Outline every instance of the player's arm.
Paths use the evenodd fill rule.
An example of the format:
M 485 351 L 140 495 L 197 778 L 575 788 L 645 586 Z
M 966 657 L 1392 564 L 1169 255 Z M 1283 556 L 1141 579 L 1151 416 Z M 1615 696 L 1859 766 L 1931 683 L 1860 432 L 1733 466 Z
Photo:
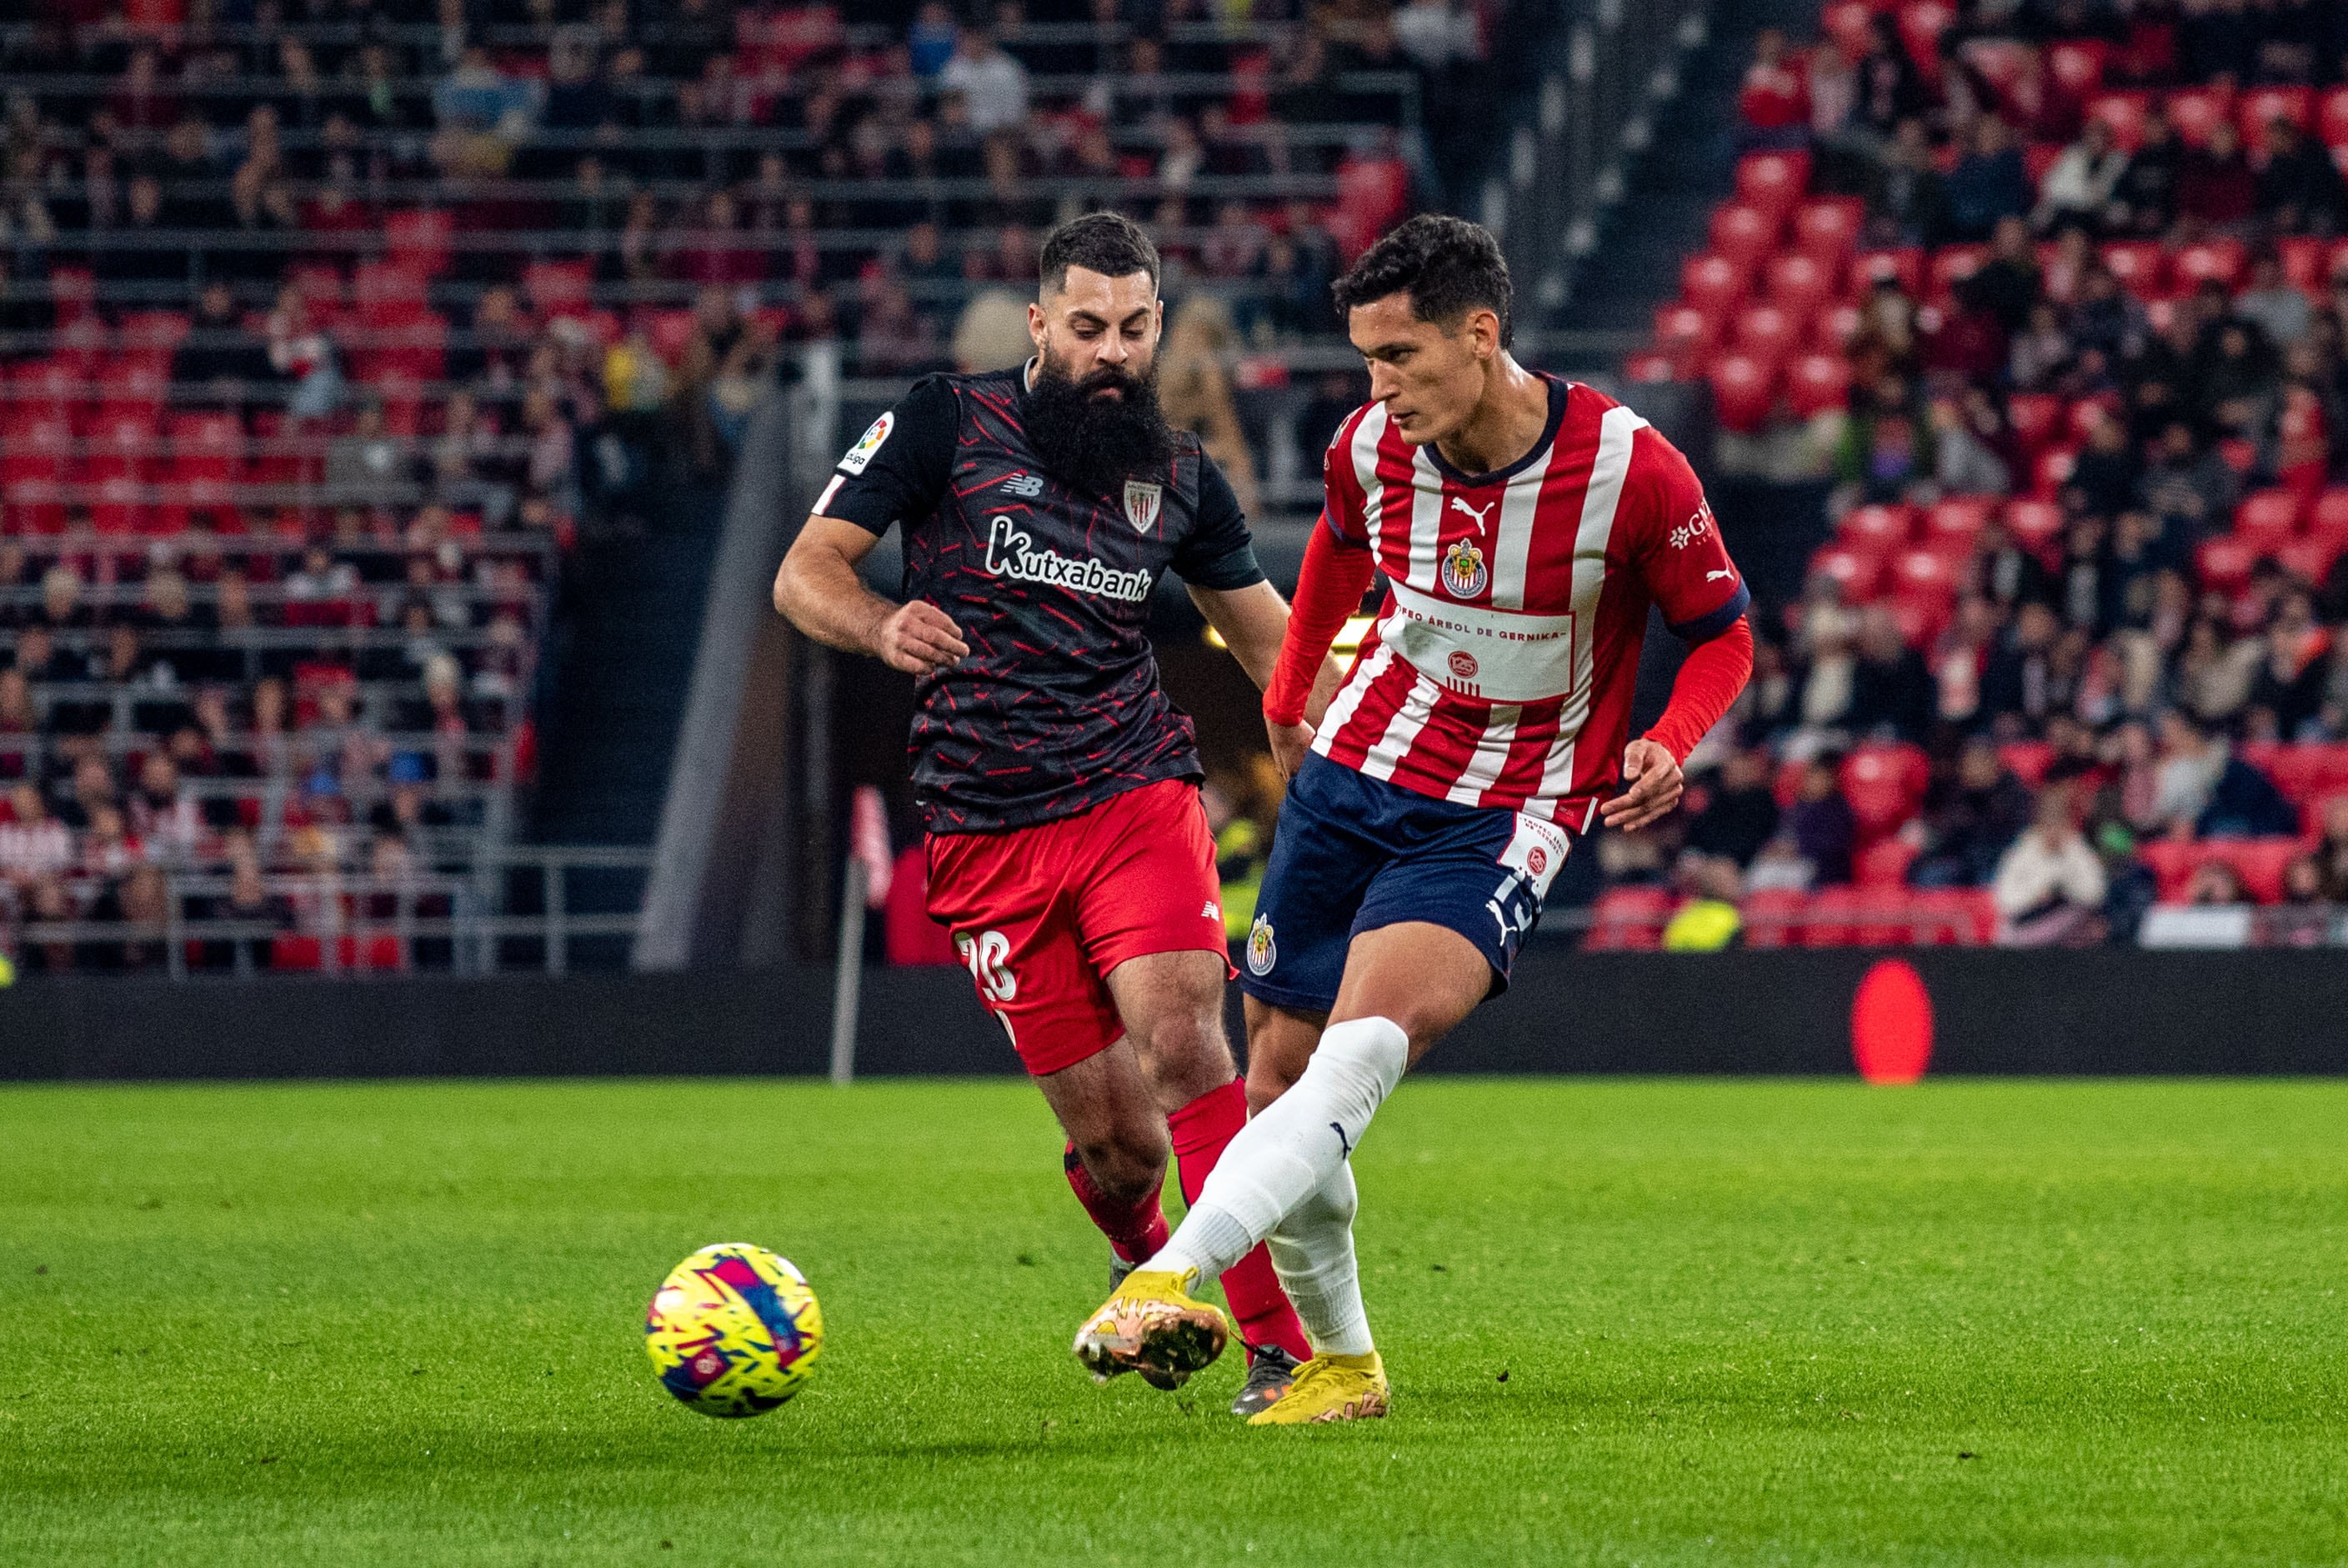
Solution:
M 1739 696 L 1753 667 L 1754 645 L 1746 612 L 1751 595 L 1728 553 L 1695 476 L 1678 450 L 1652 428 L 1637 432 L 1632 476 L 1622 500 L 1640 530 L 1639 560 L 1643 577 L 1670 629 L 1691 645 L 1663 716 L 1647 734 L 1626 746 L 1622 770 L 1625 791 L 1601 807 L 1601 819 L 1610 825 L 1632 832 L 1673 810 L 1684 792 L 1684 760 Z
M 807 635 L 831 646 L 880 657 L 892 667 L 918 676 L 952 665 L 969 652 L 957 625 L 942 609 L 921 599 L 901 603 L 872 592 L 862 582 L 857 569 L 892 523 L 915 521 L 933 511 L 947 483 L 958 420 L 952 390 L 934 377 L 917 383 L 897 407 L 879 418 L 845 457 L 778 568 L 773 589 L 774 606 Z

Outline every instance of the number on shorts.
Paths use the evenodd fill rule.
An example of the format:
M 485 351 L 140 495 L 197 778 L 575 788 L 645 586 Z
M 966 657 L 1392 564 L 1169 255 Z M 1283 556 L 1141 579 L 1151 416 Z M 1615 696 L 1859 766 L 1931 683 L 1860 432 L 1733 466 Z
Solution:
M 973 937 L 966 933 L 957 933 L 953 939 L 958 954 L 985 997 L 994 1002 L 1008 1003 L 1016 997 L 1017 983 L 1006 963 L 1011 944 L 1000 932 L 988 930 Z

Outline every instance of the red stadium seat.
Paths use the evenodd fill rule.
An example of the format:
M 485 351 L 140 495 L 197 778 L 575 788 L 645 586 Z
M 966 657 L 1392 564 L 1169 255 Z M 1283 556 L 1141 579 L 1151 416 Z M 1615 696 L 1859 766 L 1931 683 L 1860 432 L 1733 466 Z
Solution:
M 2077 449 L 2063 444 L 2040 452 L 2033 467 L 2034 488 L 2032 493 L 2036 499 L 2052 499 L 2068 483 L 2075 469 Z
M 2123 150 L 2133 153 L 2141 144 L 2145 124 L 2150 103 L 2150 95 L 2143 91 L 2103 92 L 2089 99 L 2088 113 L 2111 128 L 2116 142 Z
M 1811 197 L 1800 202 L 1792 217 L 1793 243 L 1803 253 L 1815 258 L 1835 272 L 1854 248 L 1864 218 L 1864 203 L 1851 197 Z
M 1873 17 L 1878 8 L 1862 0 L 1832 0 L 1820 12 L 1820 24 L 1825 36 L 1840 46 L 1848 56 L 1854 60 L 1863 56 L 1873 44 Z
M 1805 151 L 1766 151 L 1747 154 L 1739 160 L 1735 175 L 1735 188 L 1737 200 L 1781 220 L 1807 191 L 1810 170 L 1810 156 Z
M 1734 347 L 1763 364 L 1776 364 L 1785 359 L 1800 339 L 1803 323 L 1795 313 L 1776 304 L 1766 303 L 1748 306 L 1738 312 L 1733 323 Z
M 1776 398 L 1776 378 L 1772 366 L 1747 354 L 1731 352 L 1714 360 L 1709 375 L 1716 417 L 1723 428 L 1738 434 L 1757 434 L 1766 426 Z
M 1989 499 L 1978 497 L 1951 497 L 1928 507 L 1924 516 L 1923 540 L 1930 548 L 1952 550 L 1960 555 L 1969 554 L 1974 542 L 1992 516 L 1996 503 Z
M 1716 318 L 1726 318 L 1744 300 L 1747 286 L 1747 268 L 1718 253 L 1706 252 L 1689 257 L 1683 263 L 1680 278 L 1680 297 Z
M 444 211 L 420 209 L 397 211 L 386 214 L 384 221 L 386 257 L 425 278 L 437 278 L 447 272 L 451 259 L 453 223 L 450 214 Z
M 2276 550 L 2274 558 L 2279 566 L 2309 587 L 2320 587 L 2327 582 L 2334 564 L 2343 553 L 2348 553 L 2348 541 L 2328 536 L 2312 536 L 2294 539 Z
M 96 286 L 94 273 L 88 267 L 57 266 L 51 269 L 49 278 L 51 300 L 59 322 L 69 322 L 90 314 L 95 306 Z
M 1675 301 L 1658 309 L 1655 320 L 1655 337 L 1659 348 L 1692 368 L 1694 357 L 1708 352 L 1721 336 L 1723 318 L 1684 301 Z
M 532 262 L 522 270 L 523 292 L 530 308 L 542 317 L 550 319 L 583 312 L 588 304 L 592 282 L 592 264 L 583 261 L 549 261 Z
M 2054 761 L 2054 748 L 2044 741 L 2014 741 L 2001 745 L 1998 749 L 2001 764 L 2034 790 L 2041 782 Z
M 2064 411 L 2063 400 L 2054 395 L 2038 393 L 2016 393 L 2009 398 L 2008 416 L 2016 439 L 2026 455 L 2034 457 L 2054 440 Z
M 2024 150 L 2025 179 L 2034 189 L 2039 187 L 2065 150 L 2063 144 L 2048 141 L 2038 141 L 2028 144 Z M 2052 247 L 2041 246 L 2042 253 Z
M 2290 861 L 2307 851 L 2307 845 L 2294 837 L 2210 841 L 2203 846 L 2205 860 L 2219 861 L 2232 867 L 2240 878 L 2247 892 L 2261 905 L 2281 902 L 2283 874 Z
M 2233 518 L 2232 535 L 2263 556 L 2271 554 L 2291 540 L 2297 530 L 2300 508 L 2299 498 L 2290 490 L 2271 489 L 2252 492 L 2239 504 Z
M 2211 88 L 2185 88 L 2171 92 L 2164 98 L 2162 107 L 2179 139 L 2190 147 L 2206 147 L 2216 127 L 2231 119 L 2232 106 L 2229 91 Z
M 1926 253 L 1915 247 L 1861 251 L 1854 259 L 1850 272 L 1855 287 L 1869 288 L 1886 280 L 1896 282 L 1902 292 L 1915 297 L 1922 293 Z
M 2109 51 L 2107 45 L 2101 39 L 2067 39 L 2050 44 L 2045 54 L 2049 74 L 2060 90 L 2073 99 L 2083 101 L 2092 98 L 2100 88 Z
M 2315 105 L 2313 89 L 2304 86 L 2264 86 L 2244 91 L 2239 99 L 2238 120 L 2244 147 L 2255 150 L 2262 146 L 2266 128 L 2276 119 L 2287 120 L 2303 131 L 2314 125 Z
M 1883 562 L 1880 556 L 1846 544 L 1829 544 L 1814 552 L 1808 564 L 1811 576 L 1822 576 L 1838 583 L 1845 603 L 1864 603 L 1873 597 L 1882 574 Z
M 2025 548 L 2044 553 L 2065 531 L 2065 519 L 2059 505 L 2046 500 L 2024 499 L 2008 502 L 2003 518 L 2007 528 L 2015 540 Z
M 1648 887 L 1617 887 L 1601 892 L 1592 909 L 1592 924 L 1583 945 L 1596 950 L 1651 950 L 1660 948 L 1663 928 L 1672 914 L 1674 901 L 1668 890 Z
M 1780 215 L 1746 203 L 1727 202 L 1715 209 L 1709 228 L 1711 249 L 1749 269 L 1774 247 L 1781 225 Z
M 2348 146 L 2348 87 L 2336 87 L 2323 93 L 2318 105 L 2315 131 L 2325 145 L 2334 150 Z
M 2247 271 L 2247 248 L 2237 240 L 2210 240 L 2182 247 L 2171 259 L 2171 272 L 2179 292 L 2190 292 L 2206 281 L 2214 280 L 2230 291 L 2237 287 Z
M 1779 948 L 1790 945 L 1807 903 L 1807 895 L 1796 889 L 1762 889 L 1748 894 L 1742 906 L 1746 946 L 1756 948 Z
M 1811 893 L 1804 912 L 1805 919 L 1799 934 L 1799 945 L 1807 948 L 1850 946 L 1857 937 L 1854 917 L 1861 900 L 1854 889 L 1838 886 L 1820 889 Z
M 2313 536 L 2348 540 L 2348 487 L 2324 490 L 2317 498 L 2310 511 L 2307 524 L 2308 532 Z
M 2101 246 L 2101 258 L 2126 291 L 2142 300 L 2157 297 L 2165 283 L 2165 253 L 2156 242 L 2111 242 Z
M 1904 837 L 1895 834 L 1884 838 L 1859 852 L 1855 861 L 1855 883 L 1861 888 L 1873 891 L 1902 888 L 1908 869 L 1919 853 L 1918 847 Z
M 1858 333 L 1861 317 L 1859 306 L 1847 302 L 1835 302 L 1828 304 L 1818 314 L 1813 322 L 1813 339 L 1819 350 L 1841 357 L 1846 356 L 1849 346 Z
M 1941 0 L 1908 0 L 1898 7 L 1896 19 L 1899 34 L 1919 72 L 1929 80 L 1938 80 L 1941 71 L 1938 40 L 1955 18 L 1954 8 Z
M 1848 407 L 1850 377 L 1849 363 L 1839 355 L 1822 353 L 1803 354 L 1790 362 L 1786 370 L 1786 391 L 1790 408 L 1797 418 L 1807 419 L 1827 411 Z
M 1893 551 L 1907 545 L 1914 538 L 1916 509 L 1903 503 L 1868 505 L 1851 508 L 1837 521 L 1837 532 L 1843 540 L 1887 559 Z
M 1836 280 L 1833 269 L 1811 254 L 1797 252 L 1773 257 L 1764 269 L 1767 301 L 1805 320 L 1833 297 Z
M 2205 541 L 2195 550 L 2197 572 L 2203 588 L 2235 593 L 2247 584 L 2259 555 L 2251 546 L 2231 536 L 2219 536 Z
M 1893 591 L 1903 599 L 1944 606 L 1953 600 L 1961 582 L 1955 566 L 1945 552 L 1923 548 L 1900 551 L 1891 561 Z
M 1623 372 L 1626 379 L 1635 385 L 1653 385 L 1674 381 L 1681 378 L 1679 361 L 1669 354 L 1657 350 L 1646 350 L 1633 355 L 1625 361 Z
M 95 421 L 89 434 L 90 450 L 86 462 L 87 477 L 95 483 L 119 477 L 140 482 L 153 476 L 160 454 L 161 443 L 156 422 L 142 410 L 124 409 L 107 414 Z
M 2324 286 L 2323 271 L 2324 242 L 2309 236 L 2287 236 L 2275 242 L 2287 279 L 2295 286 L 2311 294 L 2320 293 Z
M 1972 274 L 1987 260 L 1987 246 L 1976 244 L 1953 244 L 1941 247 L 1932 253 L 1928 273 L 1928 293 L 1934 298 L 1942 297 L 1953 292 L 1955 285 Z
M 1838 780 L 1858 823 L 1861 843 L 1871 843 L 1894 832 L 1913 815 L 1929 779 L 1930 763 L 1921 748 L 1901 743 L 1861 745 L 1843 760 Z

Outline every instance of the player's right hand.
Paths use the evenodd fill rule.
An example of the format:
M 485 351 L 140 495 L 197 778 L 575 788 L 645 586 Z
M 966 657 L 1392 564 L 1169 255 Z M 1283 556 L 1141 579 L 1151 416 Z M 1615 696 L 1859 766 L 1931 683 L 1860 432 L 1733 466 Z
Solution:
M 883 620 L 875 637 L 877 654 L 890 667 L 918 676 L 955 665 L 970 652 L 954 621 L 937 606 L 920 599 L 903 603 Z
M 1284 779 L 1293 779 L 1311 749 L 1316 732 L 1312 724 L 1282 725 L 1266 720 L 1272 756 Z

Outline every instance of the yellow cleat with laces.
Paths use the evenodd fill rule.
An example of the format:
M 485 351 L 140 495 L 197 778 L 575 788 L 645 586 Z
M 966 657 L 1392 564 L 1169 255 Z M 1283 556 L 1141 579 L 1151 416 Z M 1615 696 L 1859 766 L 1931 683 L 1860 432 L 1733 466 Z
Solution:
M 1197 1283 L 1196 1269 L 1177 1272 L 1137 1270 L 1128 1275 L 1107 1302 L 1079 1329 L 1072 1349 L 1078 1359 L 1100 1382 L 1124 1372 L 1139 1372 L 1151 1386 L 1165 1389 L 1178 1388 L 1193 1374 L 1214 1362 L 1228 1344 L 1229 1324 L 1220 1309 L 1188 1295 Z
M 1362 1356 L 1315 1356 L 1299 1369 L 1286 1395 L 1249 1419 L 1249 1425 L 1311 1424 L 1385 1417 L 1387 1412 L 1390 1390 L 1379 1356 L 1375 1351 Z

